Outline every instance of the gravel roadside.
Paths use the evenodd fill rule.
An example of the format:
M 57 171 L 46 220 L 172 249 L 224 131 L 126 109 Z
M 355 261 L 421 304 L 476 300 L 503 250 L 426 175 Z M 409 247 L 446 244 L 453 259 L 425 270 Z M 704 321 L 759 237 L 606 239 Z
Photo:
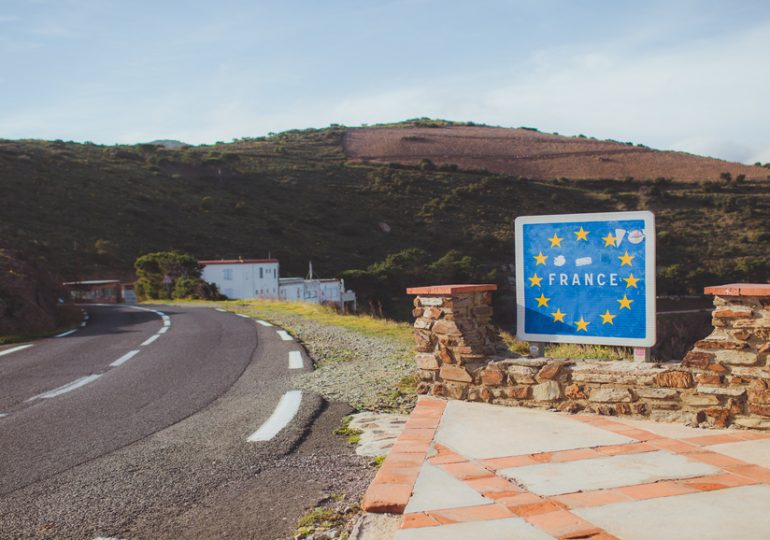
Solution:
M 395 418 L 402 423 L 406 417 L 396 417 L 392 413 L 409 414 L 416 402 L 416 370 L 413 359 L 413 343 L 410 327 L 380 320 L 370 324 L 353 324 L 363 322 L 354 318 L 292 313 L 276 305 L 261 305 L 257 302 L 226 302 L 216 305 L 234 312 L 270 322 L 290 332 L 307 351 L 314 364 L 314 371 L 295 374 L 291 381 L 296 387 L 318 394 L 331 403 L 347 404 L 360 414 L 353 416 L 353 440 L 359 445 L 358 452 L 351 446 L 351 453 L 358 453 L 359 459 L 385 452 L 398 434 L 394 426 L 384 426 Z M 362 515 L 358 503 L 380 464 L 374 458 L 365 469 L 351 468 L 356 472 L 344 478 L 335 475 L 334 489 L 329 489 L 327 498 L 321 500 L 300 519 L 294 537 L 298 540 L 318 540 L 347 539 Z M 367 446 L 382 446 L 378 452 L 371 454 Z M 294 461 L 296 456 L 287 456 L 287 461 Z M 296 465 L 301 468 L 307 465 L 300 461 Z
M 371 335 L 339 326 L 323 323 L 304 316 L 289 313 L 265 312 L 249 304 L 228 306 L 240 312 L 269 321 L 289 331 L 306 349 L 314 362 L 315 371 L 296 375 L 293 382 L 300 388 L 315 392 L 329 400 L 347 403 L 358 410 L 398 412 L 409 412 L 414 406 L 417 397 L 415 392 L 416 374 L 413 358 L 413 345 L 410 336 L 406 339 Z

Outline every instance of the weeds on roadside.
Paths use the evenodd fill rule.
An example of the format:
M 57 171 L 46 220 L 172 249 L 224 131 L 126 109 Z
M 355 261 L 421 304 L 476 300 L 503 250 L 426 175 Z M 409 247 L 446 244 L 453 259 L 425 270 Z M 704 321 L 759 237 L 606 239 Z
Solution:
M 346 416 L 342 418 L 341 426 L 335 429 L 334 433 L 337 435 L 345 436 L 348 443 L 352 445 L 356 444 L 360 441 L 360 437 L 363 432 L 360 430 L 350 427 L 350 423 L 352 420 L 352 416 Z

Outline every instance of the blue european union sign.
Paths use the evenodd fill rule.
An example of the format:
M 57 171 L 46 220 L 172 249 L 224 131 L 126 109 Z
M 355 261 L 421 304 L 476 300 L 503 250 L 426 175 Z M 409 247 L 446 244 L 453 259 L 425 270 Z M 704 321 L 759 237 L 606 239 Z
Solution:
M 581 343 L 651 347 L 655 342 L 655 239 L 654 216 L 649 212 L 629 212 L 518 217 L 515 221 L 517 310 L 517 337 L 531 341 Z

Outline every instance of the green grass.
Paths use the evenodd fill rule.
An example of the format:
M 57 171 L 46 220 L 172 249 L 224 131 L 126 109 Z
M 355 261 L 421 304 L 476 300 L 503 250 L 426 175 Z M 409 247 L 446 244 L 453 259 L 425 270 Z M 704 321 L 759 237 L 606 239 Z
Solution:
M 385 461 L 386 457 L 385 455 L 381 455 L 379 456 L 375 456 L 372 460 L 372 465 L 377 469 L 379 469 Z
M 319 507 L 313 509 L 300 517 L 298 521 L 298 528 L 319 527 L 317 526 L 331 527 L 337 519 L 337 513 L 331 508 Z
M 271 316 L 278 315 L 287 315 L 300 317 L 313 320 L 326 325 L 342 327 L 364 335 L 376 337 L 385 337 L 411 343 L 413 338 L 413 330 L 411 324 L 399 322 L 363 315 L 340 314 L 331 307 L 300 302 L 289 302 L 265 300 L 237 300 L 216 303 L 224 308 L 232 311 L 271 321 Z
M 553 358 L 562 358 L 596 360 L 629 360 L 633 358 L 632 349 L 625 347 L 615 347 L 595 345 L 571 344 L 557 344 L 547 344 L 545 348 L 545 356 Z M 519 355 L 525 356 L 529 356 L 529 343 L 518 339 L 508 332 L 503 331 L 501 334 L 502 339 L 509 351 Z

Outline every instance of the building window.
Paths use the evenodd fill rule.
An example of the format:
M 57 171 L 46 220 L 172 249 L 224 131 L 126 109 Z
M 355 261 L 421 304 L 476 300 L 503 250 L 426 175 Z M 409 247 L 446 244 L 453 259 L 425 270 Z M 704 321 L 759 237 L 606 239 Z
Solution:
M 232 269 L 224 269 L 223 272 L 223 276 L 224 280 L 228 280 L 228 281 L 233 279 L 233 273 Z
M 263 279 L 263 269 L 261 266 L 259 269 L 259 278 L 262 279 Z

